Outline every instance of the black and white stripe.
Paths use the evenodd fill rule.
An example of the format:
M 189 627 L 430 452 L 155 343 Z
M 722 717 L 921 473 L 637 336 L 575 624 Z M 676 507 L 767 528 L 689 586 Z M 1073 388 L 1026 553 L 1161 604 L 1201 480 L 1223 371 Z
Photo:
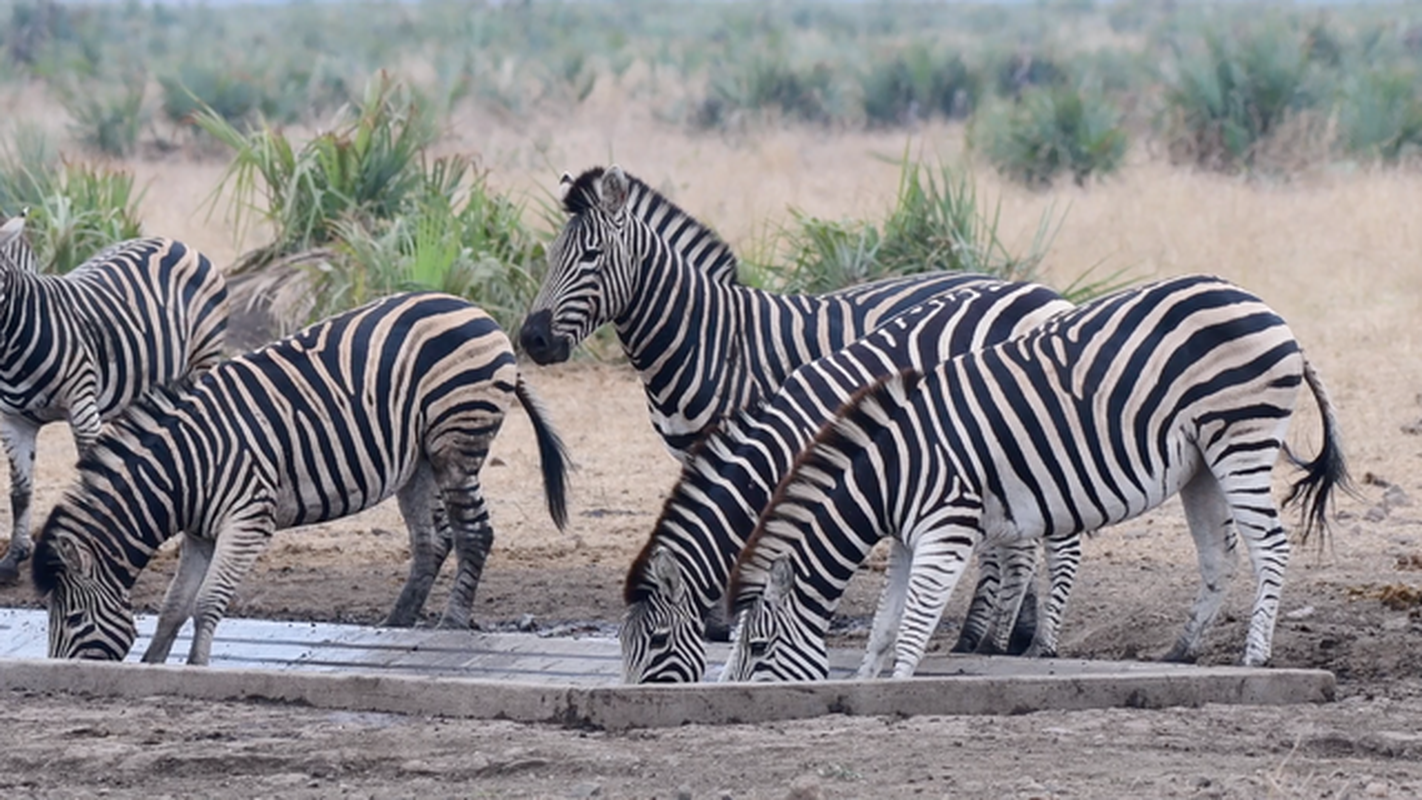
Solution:
M 1065 539 L 1139 515 L 1179 492 L 1199 555 L 1202 583 L 1184 631 L 1167 658 L 1190 659 L 1222 602 L 1236 529 L 1252 560 L 1257 587 L 1243 664 L 1267 663 L 1290 546 L 1270 491 L 1270 479 L 1302 384 L 1308 384 L 1321 410 L 1325 442 L 1284 503 L 1301 500 L 1306 510 L 1304 534 L 1326 530 L 1326 512 L 1333 490 L 1347 482 L 1334 407 L 1285 322 L 1255 296 L 1219 279 L 1194 275 L 1121 292 L 1059 316 L 1028 336 L 952 359 L 932 370 L 889 377 L 858 395 L 801 455 L 779 487 L 737 564 L 728 593 L 741 617 L 724 679 L 804 680 L 826 676 L 824 637 L 830 617 L 855 568 L 881 536 L 897 539 L 909 566 L 888 586 L 876 617 L 862 674 L 878 674 L 893 649 L 895 677 L 912 675 L 971 550 L 983 541 L 1011 546 Z M 1044 613 L 1037 632 L 1055 642 L 1057 612 Z M 1015 612 L 1012 595 L 1004 585 L 999 618 Z
M 571 218 L 549 249 L 550 269 L 521 329 L 521 348 L 540 365 L 566 360 L 574 347 L 606 322 L 614 324 L 627 356 L 643 380 L 653 425 L 677 459 L 683 459 L 696 440 L 720 419 L 770 396 L 796 367 L 836 351 L 896 315 L 942 293 L 978 280 L 980 276 L 940 272 L 884 280 L 823 295 L 780 295 L 743 286 L 734 281 L 734 257 L 715 234 L 661 197 L 659 208 L 674 208 L 656 217 L 645 210 L 654 191 L 616 166 L 590 169 L 577 178 L 562 176 L 562 203 Z
M 488 315 L 462 299 L 431 292 L 393 296 L 326 320 L 276 343 L 224 362 L 181 391 L 155 391 L 113 421 L 79 463 L 79 481 L 57 505 L 39 537 L 32 576 L 49 604 L 51 656 L 121 659 L 135 638 L 128 591 L 162 542 L 185 532 L 177 574 L 171 583 L 145 661 L 163 662 L 184 619 L 194 617 L 195 631 L 188 663 L 207 663 L 215 627 L 240 581 L 276 530 L 350 515 L 395 495 L 409 530 L 413 555 L 411 574 L 386 624 L 412 624 L 452 543 L 459 571 L 440 625 L 467 628 L 475 589 L 494 536 L 478 478 L 489 447 L 515 397 L 528 411 L 537 434 L 550 513 L 560 529 L 566 520 L 565 459 L 561 443 L 523 385 L 509 340 Z
M 690 455 L 652 533 L 627 575 L 624 596 L 627 607 L 620 634 L 626 682 L 699 682 L 705 670 L 704 614 L 721 602 L 731 570 L 760 513 L 798 453 L 856 390 L 880 377 L 909 368 L 928 369 L 954 355 L 1007 340 L 1031 330 L 1071 305 L 1042 285 L 984 280 L 930 301 L 903 314 L 846 347 L 795 370 L 763 407 L 737 415 L 708 435 Z
M 0 228 L 0 435 L 10 462 L 12 530 L 9 548 L 0 566 L 0 584 L 16 581 L 19 564 L 29 557 L 33 466 L 37 433 L 46 422 L 68 420 L 81 453 L 93 443 L 103 423 L 149 389 L 210 368 L 222 358 L 228 311 L 227 289 L 221 273 L 201 253 L 179 242 L 159 237 L 127 241 L 109 247 L 64 276 L 37 274 L 34 254 L 23 238 L 23 217 L 16 217 Z

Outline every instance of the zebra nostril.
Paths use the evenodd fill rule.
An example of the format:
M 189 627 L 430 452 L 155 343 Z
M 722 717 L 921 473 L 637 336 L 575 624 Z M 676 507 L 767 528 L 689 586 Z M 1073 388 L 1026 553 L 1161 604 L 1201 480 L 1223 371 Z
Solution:
M 529 315 L 520 330 L 519 341 L 521 348 L 537 363 L 543 365 L 560 362 L 567 359 L 569 349 L 566 342 L 554 336 L 552 329 L 552 313 L 548 310 L 542 310 Z

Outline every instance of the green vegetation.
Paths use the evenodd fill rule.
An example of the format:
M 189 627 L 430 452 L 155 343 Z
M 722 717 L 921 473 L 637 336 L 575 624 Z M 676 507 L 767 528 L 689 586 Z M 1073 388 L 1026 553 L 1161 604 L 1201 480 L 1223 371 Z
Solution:
M 334 127 L 297 147 L 283 132 L 267 127 L 244 133 L 211 108 L 201 107 L 195 114 L 196 125 L 235 152 L 222 186 L 231 186 L 231 212 L 240 231 L 255 212 L 274 233 L 272 241 L 243 255 L 229 272 L 235 276 L 261 274 L 263 291 L 274 296 L 275 317 L 294 326 L 402 289 L 425 288 L 458 293 L 482 305 L 505 326 L 514 325 L 537 289 L 538 277 L 533 272 L 542 260 L 542 241 L 524 226 L 521 207 L 489 192 L 484 174 L 462 155 L 431 157 L 427 149 L 439 138 L 436 121 L 403 85 L 382 74 L 371 81 L 361 102 L 350 105 Z
M 0 151 L 0 208 L 10 214 L 29 208 L 26 231 L 43 271 L 64 273 L 70 270 L 112 243 L 140 236 L 137 208 L 142 193 L 135 194 L 133 176 L 127 172 L 85 163 L 60 161 L 42 135 L 32 129 L 22 129 L 9 147 Z
M 1119 166 L 1126 154 L 1127 140 L 1118 109 L 1096 92 L 1065 86 L 1027 88 L 1016 104 L 1001 103 L 985 111 L 974 123 L 972 141 L 1001 173 L 1029 186 L 1040 187 L 1050 185 L 1059 174 L 1068 173 L 1079 186 L 1084 184 L 1088 176 L 1109 174 Z

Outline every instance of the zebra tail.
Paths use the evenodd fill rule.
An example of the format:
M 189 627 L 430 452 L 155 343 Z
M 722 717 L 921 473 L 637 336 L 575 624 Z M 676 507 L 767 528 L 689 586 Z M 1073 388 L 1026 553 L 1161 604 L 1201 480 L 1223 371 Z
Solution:
M 1349 475 L 1342 447 L 1336 410 L 1320 377 L 1311 363 L 1304 358 L 1304 377 L 1319 407 L 1323 428 L 1323 442 L 1321 451 L 1313 460 L 1305 462 L 1300 459 L 1286 446 L 1285 455 L 1295 466 L 1305 471 L 1304 476 L 1294 483 L 1283 503 L 1285 507 L 1297 502 L 1302 505 L 1304 524 L 1301 539 L 1306 543 L 1312 531 L 1318 530 L 1321 547 L 1328 534 L 1328 509 L 1337 488 L 1357 497 Z
M 568 518 L 567 505 L 567 477 L 569 462 L 566 446 L 547 418 L 547 413 L 520 375 L 516 384 L 516 396 L 532 422 L 539 450 L 546 498 L 550 515 L 559 531 L 565 530 Z

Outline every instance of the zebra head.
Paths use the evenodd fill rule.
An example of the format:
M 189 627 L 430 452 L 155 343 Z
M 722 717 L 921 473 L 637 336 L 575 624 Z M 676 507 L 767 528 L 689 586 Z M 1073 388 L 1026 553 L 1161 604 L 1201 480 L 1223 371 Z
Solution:
M 619 634 L 623 663 L 624 683 L 687 683 L 700 681 L 706 669 L 706 652 L 703 640 L 704 622 L 692 599 L 693 595 L 671 553 L 666 547 L 656 546 L 633 567 L 626 590 L 627 610 Z
M 137 636 L 135 620 L 125 592 L 118 581 L 103 569 L 100 558 L 84 539 L 71 533 L 53 515 L 37 540 L 32 566 L 34 584 L 47 604 L 49 615 L 49 656 L 54 658 L 122 661 L 131 648 Z
M 632 215 L 627 207 L 632 180 L 615 164 L 605 170 L 597 167 L 586 171 L 575 180 L 565 172 L 559 186 L 561 205 L 572 216 L 548 249 L 548 272 L 520 331 L 521 348 L 539 365 L 565 361 L 574 347 L 602 325 L 619 317 L 630 301 L 637 262 L 631 245 Z
M 800 681 L 823 680 L 828 676 L 828 658 L 824 637 L 810 634 L 797 600 L 795 568 L 791 555 L 785 554 L 772 561 L 765 575 L 755 578 L 747 574 L 749 570 L 739 568 L 732 595 L 739 617 L 732 638 L 732 649 L 720 677 L 720 681 Z M 764 584 L 758 591 L 750 589 L 749 582 L 763 578 Z

